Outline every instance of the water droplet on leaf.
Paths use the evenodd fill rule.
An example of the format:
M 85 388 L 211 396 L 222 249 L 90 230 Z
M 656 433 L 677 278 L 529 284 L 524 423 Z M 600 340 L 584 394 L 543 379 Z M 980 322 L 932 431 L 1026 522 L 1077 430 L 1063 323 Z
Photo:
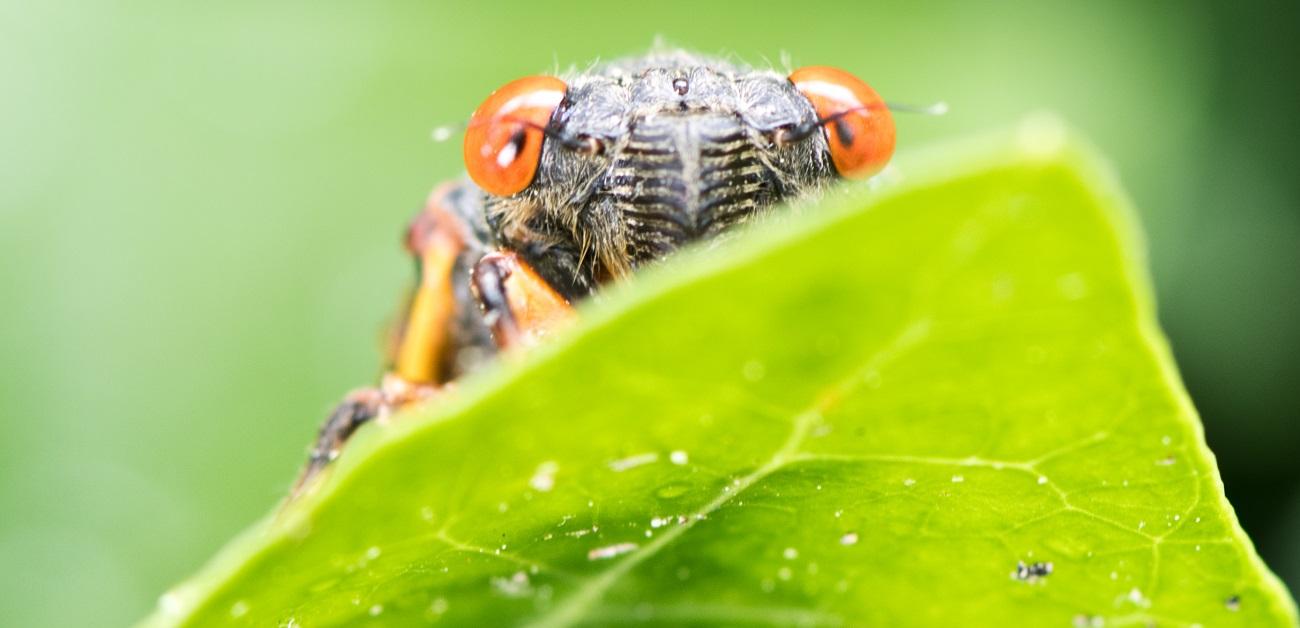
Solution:
M 555 475 L 558 470 L 558 464 L 553 461 L 547 461 L 540 464 L 529 481 L 529 485 L 536 490 L 540 492 L 548 492 L 554 488 L 555 480 Z
M 615 472 L 621 472 L 658 461 L 659 454 L 652 452 L 647 452 L 634 455 L 621 459 L 612 461 L 608 463 L 609 468 Z
M 601 547 L 593 549 L 588 552 L 588 560 L 600 560 L 612 558 L 632 551 L 637 549 L 638 545 L 630 542 L 625 542 L 607 546 Z
M 491 583 L 494 590 L 508 597 L 523 597 L 532 593 L 531 583 L 528 574 L 523 571 L 518 571 L 509 578 L 499 577 L 495 577 L 491 579 Z

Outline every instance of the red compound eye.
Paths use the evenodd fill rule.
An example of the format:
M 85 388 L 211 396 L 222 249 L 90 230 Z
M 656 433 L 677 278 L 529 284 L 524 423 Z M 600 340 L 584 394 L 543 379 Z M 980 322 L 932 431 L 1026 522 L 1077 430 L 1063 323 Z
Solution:
M 513 195 L 527 188 L 534 178 L 539 164 L 545 129 L 554 111 L 566 94 L 566 84 L 559 79 L 547 76 L 533 76 L 519 79 L 509 83 L 492 93 L 472 115 L 465 134 L 463 155 L 467 171 L 476 184 L 489 193 L 501 196 Z
M 788 77 L 796 89 L 808 99 L 813 106 L 826 135 L 833 164 L 840 175 L 850 179 L 864 179 L 882 170 L 891 157 L 895 147 L 895 129 L 892 117 L 885 103 L 873 89 L 860 79 L 840 69 L 824 66 L 808 66 L 796 70 Z

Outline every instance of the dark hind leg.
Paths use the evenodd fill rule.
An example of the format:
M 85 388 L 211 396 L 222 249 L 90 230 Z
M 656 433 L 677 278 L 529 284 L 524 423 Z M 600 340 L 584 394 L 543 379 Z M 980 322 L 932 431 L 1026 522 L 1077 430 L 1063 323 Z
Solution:
M 474 306 L 465 303 L 469 278 L 469 267 L 482 253 L 482 243 L 451 204 L 458 201 L 463 190 L 453 185 L 436 189 L 423 211 L 414 219 L 407 233 L 406 246 L 417 262 L 418 278 L 388 348 L 388 370 L 379 386 L 352 391 L 335 409 L 321 428 L 307 463 L 292 493 L 296 495 L 333 460 L 339 456 L 346 442 L 359 427 L 370 421 L 383 418 L 405 407 L 434 395 L 458 372 L 457 355 L 475 341 L 472 329 L 466 330 L 464 310 Z
M 363 424 L 377 417 L 385 408 L 382 391 L 372 388 L 366 388 L 352 392 L 335 408 L 319 431 L 315 446 L 311 450 L 308 462 L 302 472 L 298 483 L 299 487 L 337 457 L 344 442 Z

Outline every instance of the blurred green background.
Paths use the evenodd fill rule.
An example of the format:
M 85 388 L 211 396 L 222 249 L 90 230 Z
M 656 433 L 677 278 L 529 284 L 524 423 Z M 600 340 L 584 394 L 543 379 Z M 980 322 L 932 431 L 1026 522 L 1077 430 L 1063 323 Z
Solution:
M 210 3 L 59 1 L 0 4 L 0 417 L 0 626 L 125 625 L 143 616 L 166 587 L 192 572 L 232 535 L 264 513 L 284 494 L 324 413 L 344 392 L 377 376 L 379 331 L 410 275 L 397 235 L 431 186 L 460 172 L 458 143 L 430 143 L 430 128 L 464 119 L 489 91 L 516 76 L 642 51 L 658 36 L 704 52 L 729 51 L 758 64 L 788 53 L 795 64 L 836 64 L 862 76 L 893 101 L 951 103 L 947 118 L 900 118 L 900 150 L 1009 125 L 1030 111 L 1058 110 L 1113 158 L 1140 208 L 1149 235 L 1163 321 L 1221 464 L 1230 497 L 1270 565 L 1300 590 L 1300 169 L 1296 147 L 1300 134 L 1300 10 L 1297 3 L 1252 3 L 1248 11 L 1213 2 L 829 3 L 754 2 L 726 6 L 674 0 L 650 3 L 512 4 L 249 2 Z

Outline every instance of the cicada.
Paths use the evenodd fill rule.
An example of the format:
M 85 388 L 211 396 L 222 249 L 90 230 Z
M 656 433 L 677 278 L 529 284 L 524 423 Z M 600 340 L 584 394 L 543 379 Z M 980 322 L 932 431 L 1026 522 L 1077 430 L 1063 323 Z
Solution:
M 826 66 L 805 66 L 787 74 L 680 51 L 662 51 L 606 63 L 562 76 L 531 76 L 508 82 L 485 99 L 465 125 L 463 155 L 467 176 L 436 187 L 405 233 L 405 247 L 416 263 L 417 276 L 389 345 L 386 373 L 378 385 L 351 392 L 322 426 L 299 487 L 340 454 L 343 445 L 359 426 L 408 406 L 434 399 L 452 382 L 502 352 L 529 348 L 574 319 L 574 305 L 602 288 L 699 241 L 711 241 L 788 203 L 820 194 L 838 179 L 867 179 L 885 167 L 895 150 L 895 126 L 888 106 L 868 84 L 846 71 Z

